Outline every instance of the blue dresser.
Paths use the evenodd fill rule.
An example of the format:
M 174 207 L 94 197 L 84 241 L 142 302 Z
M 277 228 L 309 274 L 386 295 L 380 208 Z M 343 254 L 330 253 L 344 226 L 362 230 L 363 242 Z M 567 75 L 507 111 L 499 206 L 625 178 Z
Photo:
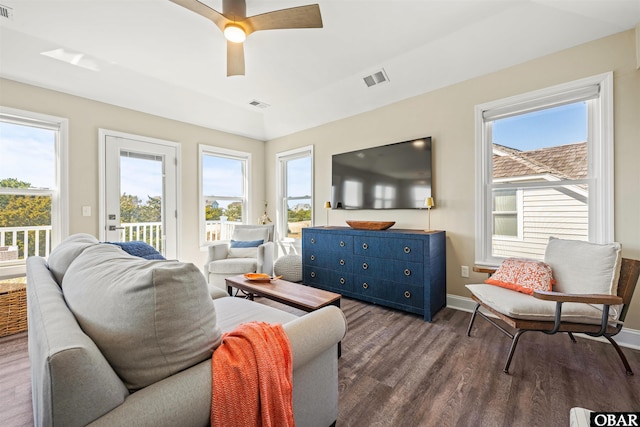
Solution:
M 433 315 L 446 305 L 446 272 L 445 231 L 426 232 L 421 230 L 391 229 L 380 231 L 357 230 L 346 227 L 311 227 L 302 229 L 303 283 L 315 287 L 339 293 L 346 296 L 422 315 L 426 321 L 432 321 Z

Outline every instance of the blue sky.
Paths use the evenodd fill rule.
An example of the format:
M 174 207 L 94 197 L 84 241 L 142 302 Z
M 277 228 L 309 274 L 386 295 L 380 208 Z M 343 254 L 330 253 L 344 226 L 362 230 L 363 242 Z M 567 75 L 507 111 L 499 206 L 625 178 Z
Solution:
M 502 145 L 525 151 L 554 146 L 586 141 L 587 135 L 587 114 L 585 101 L 522 115 L 498 120 L 493 123 L 493 142 Z
M 0 179 L 13 178 L 30 183 L 32 187 L 41 188 L 53 188 L 55 184 L 55 172 L 54 168 L 55 148 L 54 131 L 18 125 L 4 122 L 0 122 Z
M 162 163 L 158 161 L 128 157 L 121 157 L 121 194 L 136 195 L 143 203 L 147 201 L 149 196 L 156 197 L 162 195 Z

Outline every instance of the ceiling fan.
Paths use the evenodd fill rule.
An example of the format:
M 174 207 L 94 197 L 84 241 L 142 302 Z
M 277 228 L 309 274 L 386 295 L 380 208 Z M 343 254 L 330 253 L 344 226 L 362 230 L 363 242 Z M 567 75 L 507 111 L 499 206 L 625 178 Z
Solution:
M 211 20 L 222 30 L 227 40 L 227 76 L 245 75 L 244 49 L 243 43 L 247 36 L 256 31 L 276 29 L 311 28 L 322 28 L 323 24 L 318 4 L 283 9 L 249 17 L 246 16 L 246 0 L 222 0 L 222 14 L 197 0 L 169 0 Z

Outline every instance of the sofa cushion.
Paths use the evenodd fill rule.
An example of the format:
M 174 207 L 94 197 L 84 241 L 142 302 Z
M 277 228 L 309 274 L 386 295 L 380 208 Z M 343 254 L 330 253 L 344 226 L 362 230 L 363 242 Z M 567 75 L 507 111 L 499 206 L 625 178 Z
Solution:
M 621 265 L 621 247 L 620 243 L 598 244 L 582 241 L 561 239 L 550 237 L 545 253 L 545 262 L 552 268 L 555 281 L 554 290 L 558 292 L 578 294 L 609 294 L 616 295 Z
M 132 241 L 128 242 L 104 242 L 118 246 L 126 252 L 131 255 L 137 256 L 145 259 L 152 260 L 165 260 L 164 256 L 153 247 L 145 242 L 141 241 Z
M 255 272 L 257 268 L 257 258 L 228 258 L 226 259 L 218 260 L 209 264 L 209 273 L 231 275 L 241 274 L 249 272 Z
M 554 281 L 551 268 L 546 264 L 542 262 L 534 260 L 521 258 L 508 258 L 503 261 L 498 269 L 485 283 L 503 287 L 527 294 L 533 295 L 534 290 L 551 291 Z
M 173 261 L 146 260 L 128 255 L 115 246 L 103 244 L 87 248 L 70 266 L 63 280 L 62 287 L 66 301 L 85 333 L 89 335 L 130 390 L 137 390 L 176 373 L 210 357 L 213 349 L 219 345 L 221 333 L 216 323 L 216 312 L 204 277 L 194 265 Z
M 79 233 L 68 237 L 52 250 L 47 260 L 49 269 L 53 274 L 58 284 L 62 283 L 64 275 L 70 265 L 85 249 L 98 243 L 98 240 L 93 236 L 89 234 Z

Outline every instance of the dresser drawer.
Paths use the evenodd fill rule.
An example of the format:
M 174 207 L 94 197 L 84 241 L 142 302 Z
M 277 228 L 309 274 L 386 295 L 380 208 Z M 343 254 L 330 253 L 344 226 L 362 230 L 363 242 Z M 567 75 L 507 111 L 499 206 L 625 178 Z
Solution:
M 399 239 L 363 236 L 354 236 L 354 254 L 363 256 L 390 259 L 394 259 L 412 262 L 422 262 L 424 254 L 422 241 L 415 239 Z
M 303 263 L 308 266 L 332 269 L 343 272 L 351 272 L 353 264 L 352 257 L 350 254 L 328 251 L 317 250 L 313 248 L 308 249 L 303 252 Z
M 327 233 L 307 232 L 303 228 L 303 250 L 316 253 L 323 252 L 330 252 L 339 255 L 337 256 L 351 255 L 353 252 L 353 237 L 337 235 Z
M 354 282 L 354 292 L 372 299 L 382 300 L 397 305 L 412 307 L 419 309 L 424 309 L 424 287 L 417 285 L 406 285 L 378 279 L 374 278 L 364 278 L 361 276 Z
M 353 288 L 353 278 L 352 274 L 333 270 L 305 265 L 303 275 L 303 283 L 309 285 L 341 293 L 344 291 L 350 292 Z
M 419 284 L 423 283 L 423 273 L 424 267 L 422 263 L 414 262 L 409 262 L 394 260 L 381 260 L 369 257 L 353 256 L 353 274 L 404 284 Z

